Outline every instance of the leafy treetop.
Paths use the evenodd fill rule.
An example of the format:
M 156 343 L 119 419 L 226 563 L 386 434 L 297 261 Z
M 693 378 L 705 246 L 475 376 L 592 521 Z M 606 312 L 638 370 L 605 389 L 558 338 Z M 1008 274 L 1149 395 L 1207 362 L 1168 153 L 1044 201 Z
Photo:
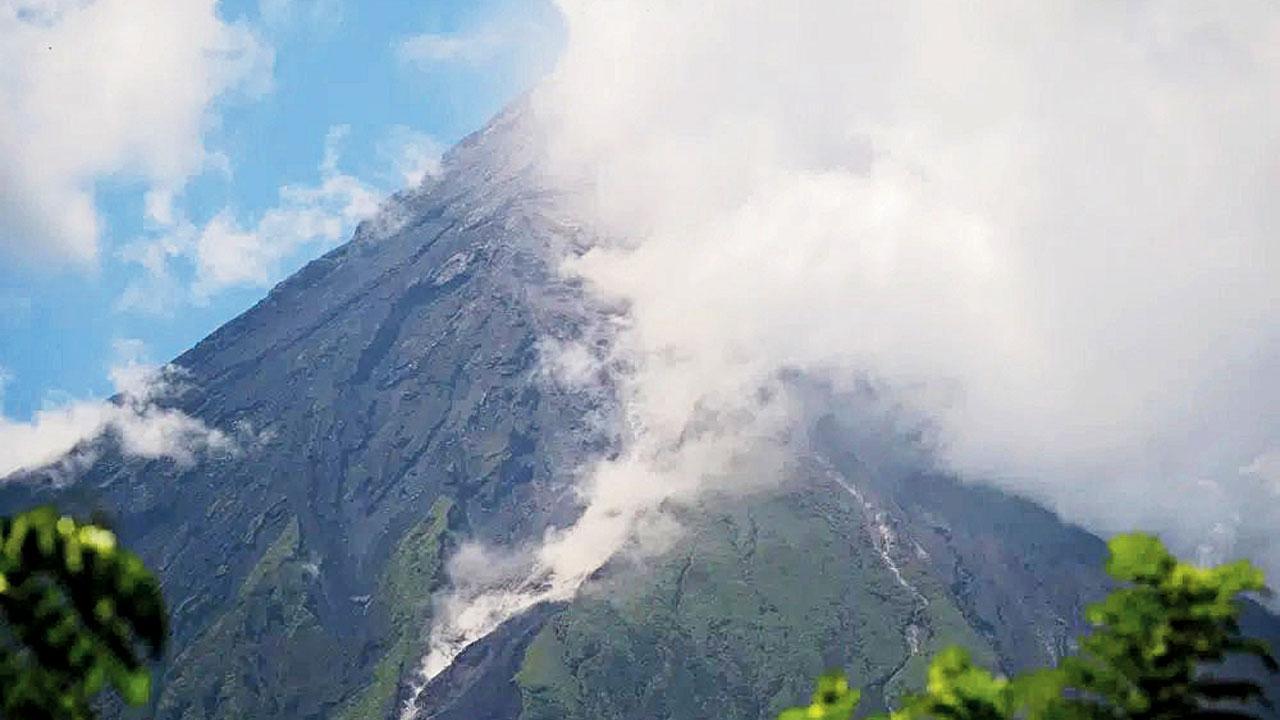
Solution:
M 0 716 L 36 720 L 47 718 L 82 720 L 94 717 L 92 698 L 110 684 L 128 704 L 144 704 L 150 695 L 150 672 L 139 649 L 156 658 L 162 653 L 166 634 L 166 616 L 158 582 L 136 555 L 119 547 L 115 534 L 97 525 L 62 516 L 50 507 L 42 507 L 11 517 L 0 517 L 0 658 Z
M 1267 592 L 1262 572 L 1245 560 L 1204 569 L 1178 560 L 1153 536 L 1137 533 L 1113 538 L 1106 572 L 1124 585 L 1088 609 L 1085 617 L 1096 630 L 1081 641 L 1078 654 L 1064 658 L 1058 666 L 1005 679 L 973 664 L 966 650 L 948 647 L 932 660 L 924 693 L 906 698 L 887 720 L 1002 720 L 1021 717 L 1030 720 L 1246 720 L 1257 717 L 1249 708 L 1268 704 L 1261 685 L 1251 679 L 1219 677 L 1223 662 L 1232 656 L 1250 656 L 1274 674 L 1280 667 L 1265 642 L 1242 635 L 1239 623 L 1242 594 Z M 850 720 L 860 697 L 839 674 L 823 676 L 811 705 L 784 711 L 779 720 Z

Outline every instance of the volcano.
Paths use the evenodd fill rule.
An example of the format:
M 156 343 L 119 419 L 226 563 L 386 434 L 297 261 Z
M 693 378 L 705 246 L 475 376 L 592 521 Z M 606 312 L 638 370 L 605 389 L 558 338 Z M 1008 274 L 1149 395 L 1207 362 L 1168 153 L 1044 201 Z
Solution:
M 875 392 L 844 398 L 816 385 L 804 453 L 793 461 L 794 478 L 769 489 L 670 508 L 679 538 L 655 553 L 619 555 L 570 596 L 520 609 L 428 678 L 419 671 L 453 558 L 470 542 L 514 552 L 576 518 L 575 468 L 618 450 L 601 418 L 617 408 L 607 381 L 590 389 L 558 383 L 543 367 L 542 356 L 554 343 L 592 341 L 619 308 L 603 307 L 557 266 L 594 242 L 539 172 L 539 138 L 517 106 L 450 151 L 438 176 L 393 198 L 347 242 L 276 286 L 265 299 L 175 360 L 184 380 L 163 402 L 239 438 L 237 449 L 187 465 L 126 457 L 101 438 L 95 462 L 69 482 L 38 470 L 5 486 L 4 510 L 51 499 L 70 509 L 103 513 L 162 579 L 172 615 L 172 640 L 147 717 L 369 720 L 388 718 L 476 720 L 768 718 L 806 697 L 815 673 L 841 667 L 868 690 L 868 707 L 883 707 L 921 682 L 928 657 L 945 644 L 962 643 L 985 665 L 1008 672 L 1053 662 L 1083 633 L 1082 608 L 1105 593 L 1103 542 L 1034 503 L 950 476 L 912 455 L 909 444 L 850 408 L 875 401 Z M 1256 606 L 1247 617 L 1254 632 L 1280 639 L 1280 623 Z

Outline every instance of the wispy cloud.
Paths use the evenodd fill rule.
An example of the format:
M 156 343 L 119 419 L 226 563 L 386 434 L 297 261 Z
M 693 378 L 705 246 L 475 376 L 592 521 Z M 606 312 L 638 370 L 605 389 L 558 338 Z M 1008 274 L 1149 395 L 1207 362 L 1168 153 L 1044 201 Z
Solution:
M 67 402 L 39 410 L 29 421 L 19 421 L 0 415 L 0 480 L 22 470 L 36 470 L 52 466 L 57 473 L 78 470 L 91 463 L 96 457 L 90 442 L 107 435 L 113 438 L 126 457 L 167 458 L 181 465 L 191 465 L 206 453 L 235 453 L 238 447 L 234 438 L 176 409 L 165 407 L 163 402 L 183 388 L 185 373 L 178 367 L 148 365 L 139 358 L 139 343 L 126 341 L 117 344 L 118 363 L 109 372 L 117 394 L 115 402 L 87 400 Z M 0 399 L 5 384 L 14 378 L 0 368 Z
M 474 18 L 462 26 L 448 31 L 430 30 L 395 40 L 390 44 L 394 55 L 402 63 L 424 71 L 450 66 L 455 70 L 500 65 L 513 66 L 508 70 L 528 82 L 535 80 L 552 64 L 560 48 L 561 32 L 560 19 L 551 4 L 540 0 L 533 2 L 510 2 L 501 0 L 489 8 L 483 18 Z
M 426 178 L 437 176 L 441 171 L 444 147 L 431 136 L 401 125 L 394 127 L 378 145 L 377 151 L 384 164 L 390 167 L 394 175 L 390 182 L 411 187 L 419 186 Z
M 339 146 L 349 130 L 345 125 L 331 129 L 326 139 L 324 157 L 320 167 L 320 183 L 312 186 L 285 186 L 280 189 L 277 205 L 267 211 L 252 226 L 241 226 L 228 211 L 221 213 L 201 229 L 195 240 L 196 278 L 193 288 L 196 298 L 203 299 L 223 288 L 239 284 L 264 286 L 278 276 L 280 262 L 306 246 L 331 246 L 344 239 L 358 221 L 371 216 L 377 211 L 380 193 L 357 178 L 338 170 Z
M 237 286 L 265 287 L 278 280 L 284 271 L 283 263 L 305 250 L 313 252 L 326 249 L 347 238 L 360 220 L 373 216 L 385 191 L 339 169 L 340 146 L 348 131 L 347 126 L 332 127 L 327 136 L 317 184 L 308 185 L 287 185 L 279 189 L 277 203 L 252 222 L 242 222 L 229 207 L 200 226 L 183 220 L 162 227 L 153 236 L 131 243 L 120 251 L 121 258 L 142 268 L 145 274 L 128 286 L 116 304 L 119 310 L 166 314 L 187 302 L 203 303 L 220 291 Z M 402 158 L 403 162 L 422 163 L 416 150 Z
M 507 35 L 495 27 L 476 31 L 450 34 L 424 33 L 408 37 L 393 44 L 397 58 L 402 62 L 422 68 L 428 68 L 441 63 L 456 63 L 479 64 L 492 59 L 508 41 Z
M 263 23 L 269 31 L 284 32 L 294 31 L 305 32 L 310 37 L 329 37 L 341 27 L 345 18 L 346 9 L 344 0 L 261 0 L 259 4 L 259 14 Z

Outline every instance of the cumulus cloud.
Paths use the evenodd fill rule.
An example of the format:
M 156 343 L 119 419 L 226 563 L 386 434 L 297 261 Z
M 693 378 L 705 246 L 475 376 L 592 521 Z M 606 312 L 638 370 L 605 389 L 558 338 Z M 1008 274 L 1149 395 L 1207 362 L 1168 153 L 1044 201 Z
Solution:
M 215 1 L 126 0 L 58 1 L 2 0 L 0 4 L 0 64 L 7 69 L 0 83 L 0 250 L 12 256 L 91 265 L 97 257 L 101 226 L 94 196 L 94 184 L 109 177 L 139 178 L 150 188 L 148 206 L 162 217 L 170 200 L 188 178 L 204 169 L 209 160 L 201 135 L 214 118 L 211 111 L 214 100 L 233 91 L 262 92 L 269 82 L 272 54 L 248 26 L 219 19 Z
M 339 125 L 328 132 L 318 182 L 312 185 L 286 185 L 280 188 L 277 204 L 263 212 L 255 222 L 243 223 L 231 209 L 224 209 L 201 226 L 182 219 L 164 227 L 158 235 L 128 244 L 120 252 L 121 258 L 144 268 L 144 277 L 128 286 L 117 303 L 118 309 L 166 314 L 187 301 L 202 303 L 226 288 L 240 286 L 265 287 L 281 278 L 283 263 L 303 250 L 324 250 L 346 238 L 358 222 L 377 213 L 382 191 L 338 168 L 340 146 L 349 129 Z M 424 161 L 421 156 L 406 152 L 401 161 L 411 158 L 416 167 Z
M 634 368 L 624 399 L 643 440 L 693 453 L 687 432 L 708 414 L 753 418 L 744 426 L 766 436 L 788 427 L 792 415 L 753 407 L 762 388 L 786 406 L 780 372 L 797 370 L 848 384 L 863 376 L 882 382 L 937 424 L 942 462 L 959 473 L 1030 495 L 1101 532 L 1139 526 L 1163 532 L 1184 549 L 1230 535 L 1225 552 L 1252 552 L 1280 575 L 1280 552 L 1268 538 L 1280 519 L 1275 488 L 1240 470 L 1280 444 L 1280 255 L 1277 251 L 1280 127 L 1280 9 L 1261 1 L 1214 7 L 1182 2 L 1066 5 L 822 2 L 787 8 L 765 0 L 638 3 L 562 0 L 570 41 L 556 75 L 536 97 L 558 175 L 584 191 L 579 210 L 620 241 L 600 246 L 568 267 L 603 295 L 626 306 L 631 324 L 619 349 Z M 749 436 L 735 432 L 725 451 Z
M 62 471 L 81 469 L 95 459 L 95 451 L 89 443 L 104 436 L 113 437 L 126 457 L 167 458 L 181 465 L 190 465 L 205 453 L 233 453 L 237 447 L 233 438 L 176 409 L 163 407 L 162 402 L 182 388 L 185 378 L 182 370 L 174 366 L 151 366 L 140 361 L 140 345 L 133 340 L 117 344 L 117 353 L 122 360 L 109 371 L 116 393 L 116 401 L 74 401 L 41 409 L 27 422 L 0 416 L 0 480 L 21 470 L 33 470 L 53 466 Z M 13 378 L 0 369 L 0 400 L 4 384 Z

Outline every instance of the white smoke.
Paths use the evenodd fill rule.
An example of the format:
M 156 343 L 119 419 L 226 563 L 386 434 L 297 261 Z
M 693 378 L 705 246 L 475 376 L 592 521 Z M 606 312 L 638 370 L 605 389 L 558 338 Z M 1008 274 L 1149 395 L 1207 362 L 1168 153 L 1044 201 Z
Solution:
M 660 505 L 714 488 L 745 453 L 785 442 L 793 418 L 780 373 L 797 370 L 842 386 L 870 376 L 936 424 L 942 461 L 959 474 L 1035 497 L 1100 533 L 1139 527 L 1160 532 L 1182 551 L 1210 556 L 1250 554 L 1280 578 L 1280 550 L 1269 538 L 1280 522 L 1280 498 L 1269 454 L 1280 446 L 1280 147 L 1280 7 L 1268 2 L 987 3 L 733 0 L 560 0 L 569 34 L 561 64 L 533 100 L 549 136 L 553 172 L 570 186 L 589 188 L 576 211 L 619 240 L 596 248 L 567 266 L 601 297 L 627 308 L 628 323 L 609 362 L 632 368 L 621 381 L 629 431 L 622 456 L 589 471 L 581 486 L 586 510 L 579 524 L 552 534 L 538 552 L 540 573 L 571 586 L 600 566 Z

